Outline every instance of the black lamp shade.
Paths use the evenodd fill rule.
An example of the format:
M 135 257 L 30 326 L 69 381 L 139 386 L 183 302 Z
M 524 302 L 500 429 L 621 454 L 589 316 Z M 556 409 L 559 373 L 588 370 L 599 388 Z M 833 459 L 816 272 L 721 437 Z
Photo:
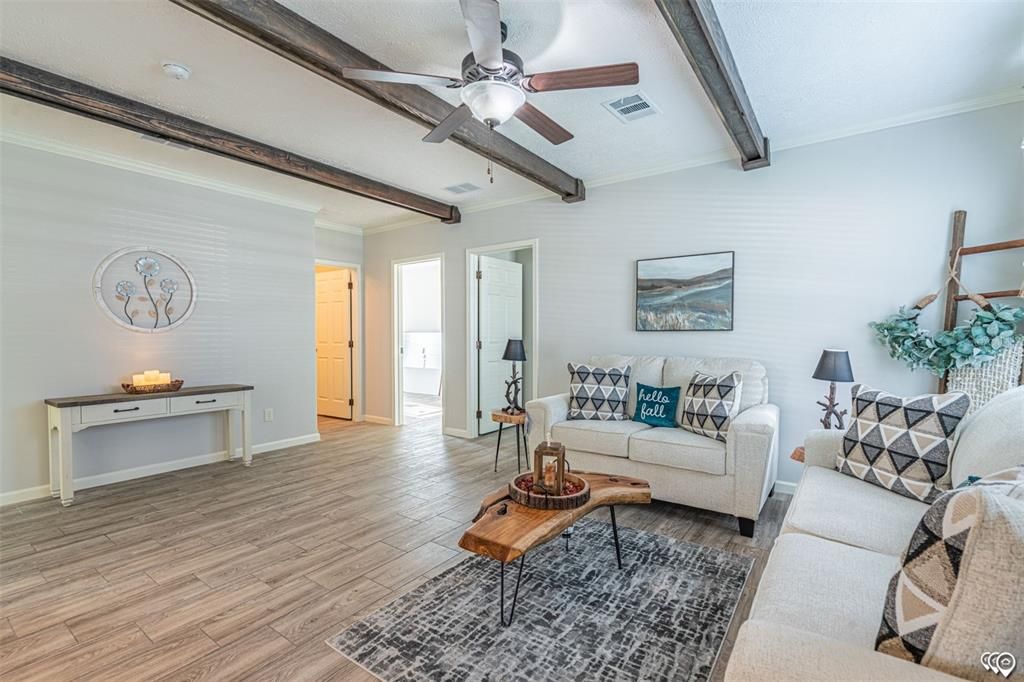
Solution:
M 825 349 L 822 353 L 816 368 L 813 374 L 813 378 L 821 380 L 840 382 L 852 382 L 854 379 L 848 351 Z
M 527 358 L 526 357 L 524 344 L 521 339 L 508 339 L 502 358 L 503 360 L 524 362 Z

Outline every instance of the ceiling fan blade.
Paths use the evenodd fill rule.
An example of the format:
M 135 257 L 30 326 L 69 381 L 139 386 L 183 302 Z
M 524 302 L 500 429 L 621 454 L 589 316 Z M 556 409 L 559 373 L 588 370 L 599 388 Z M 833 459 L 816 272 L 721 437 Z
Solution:
M 497 0 L 459 0 L 467 32 L 475 61 L 480 65 L 492 71 L 500 69 L 503 63 L 502 45 L 499 4 Z
M 515 112 L 515 117 L 530 127 L 554 145 L 559 145 L 573 138 L 572 134 L 527 101 Z
M 447 116 L 439 122 L 435 128 L 423 138 L 423 142 L 438 143 L 443 142 L 463 123 L 467 120 L 472 117 L 472 111 L 464 104 L 456 108 Z
M 639 71 L 637 63 L 624 63 L 620 64 L 557 71 L 534 74 L 526 77 L 521 81 L 522 88 L 530 92 L 539 92 L 637 84 L 639 80 Z
M 353 79 L 402 84 L 434 86 L 453 88 L 460 87 L 464 82 L 460 79 L 451 77 L 390 71 L 369 69 L 351 68 L 342 68 L 343 77 L 347 79 Z

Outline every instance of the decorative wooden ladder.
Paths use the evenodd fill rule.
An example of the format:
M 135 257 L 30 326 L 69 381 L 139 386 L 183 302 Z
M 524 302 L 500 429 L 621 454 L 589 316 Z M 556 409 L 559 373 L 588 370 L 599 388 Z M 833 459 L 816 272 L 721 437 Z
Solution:
M 957 321 L 958 303 L 969 298 L 968 294 L 961 293 L 960 279 L 963 256 L 1021 248 L 1024 248 L 1024 239 L 1018 239 L 966 247 L 964 245 L 965 231 L 967 212 L 962 210 L 956 210 L 953 216 L 953 229 L 948 261 L 949 270 L 954 276 L 947 281 L 943 326 L 947 332 L 956 326 Z M 1021 295 L 1021 289 L 1009 289 L 989 292 L 981 292 L 980 295 L 987 299 L 1017 297 Z M 944 375 L 939 381 L 939 392 L 944 393 L 948 384 Z

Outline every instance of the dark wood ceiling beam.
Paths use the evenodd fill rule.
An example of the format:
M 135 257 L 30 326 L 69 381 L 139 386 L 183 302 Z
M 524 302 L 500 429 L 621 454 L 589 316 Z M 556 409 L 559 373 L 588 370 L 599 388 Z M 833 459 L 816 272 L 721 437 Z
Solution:
M 743 170 L 749 170 L 770 166 L 770 152 L 769 141 L 763 134 L 755 116 L 711 0 L 654 0 L 721 119 L 740 154 Z
M 175 3 L 389 110 L 432 129 L 455 108 L 423 87 L 346 79 L 342 76 L 342 67 L 391 70 L 387 66 L 273 0 L 170 0 Z M 472 118 L 465 123 L 448 139 L 557 194 L 566 202 L 582 201 L 585 197 L 585 183 Z
M 9 94 L 139 132 L 154 135 L 209 152 L 298 178 L 437 218 L 446 223 L 460 223 L 460 213 L 456 206 L 450 205 L 234 134 L 7 58 L 0 57 L 0 91 Z

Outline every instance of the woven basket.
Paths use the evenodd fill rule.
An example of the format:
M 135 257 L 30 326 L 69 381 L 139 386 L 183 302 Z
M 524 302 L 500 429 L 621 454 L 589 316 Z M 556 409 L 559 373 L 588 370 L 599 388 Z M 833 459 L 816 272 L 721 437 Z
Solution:
M 964 391 L 972 397 L 969 412 L 974 412 L 998 394 L 1014 388 L 1022 383 L 1022 363 L 1024 363 L 1024 340 L 1000 353 L 991 361 L 979 367 L 966 367 L 950 370 L 947 379 L 947 391 Z

